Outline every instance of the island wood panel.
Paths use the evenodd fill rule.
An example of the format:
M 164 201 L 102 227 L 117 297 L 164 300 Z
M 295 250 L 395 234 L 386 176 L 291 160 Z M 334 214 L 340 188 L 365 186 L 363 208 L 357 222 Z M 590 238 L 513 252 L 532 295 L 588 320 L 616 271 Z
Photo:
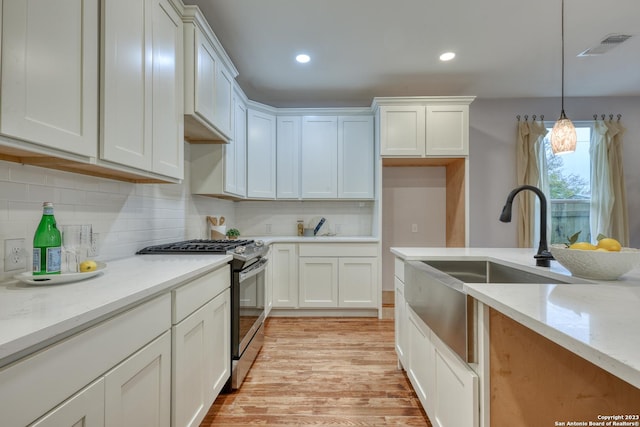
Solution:
M 266 324 L 264 345 L 240 389 L 218 397 L 200 427 L 219 426 L 227 427 L 257 425 L 269 427 L 284 426 L 412 426 L 431 427 L 430 423 L 404 372 L 398 369 L 394 340 L 394 319 L 382 320 L 368 318 L 269 318 Z
M 598 415 L 640 415 L 640 390 L 495 310 L 490 308 L 490 385 L 491 393 L 490 412 L 491 426 L 529 426 L 534 427 L 572 425 L 567 422 L 599 422 Z

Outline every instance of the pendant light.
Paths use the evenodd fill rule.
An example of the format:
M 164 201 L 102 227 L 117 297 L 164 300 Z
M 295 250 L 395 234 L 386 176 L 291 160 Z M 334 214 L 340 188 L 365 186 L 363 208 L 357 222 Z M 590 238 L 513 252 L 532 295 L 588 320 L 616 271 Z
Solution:
M 564 109 L 564 0 L 561 1 L 561 25 L 562 63 L 561 102 L 561 113 L 551 132 L 551 143 L 553 154 L 560 154 L 574 152 L 576 148 L 577 137 L 575 128 L 572 122 L 566 116 Z

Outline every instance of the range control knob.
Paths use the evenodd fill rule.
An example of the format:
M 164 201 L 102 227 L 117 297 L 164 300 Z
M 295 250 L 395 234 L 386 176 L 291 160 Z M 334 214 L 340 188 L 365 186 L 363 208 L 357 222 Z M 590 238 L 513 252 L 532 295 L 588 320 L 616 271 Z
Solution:
M 243 254 L 245 252 L 246 248 L 243 246 L 239 246 L 235 248 L 234 252 L 238 254 Z
M 255 246 L 260 247 L 264 246 L 264 241 L 260 240 L 256 240 L 255 242 Z

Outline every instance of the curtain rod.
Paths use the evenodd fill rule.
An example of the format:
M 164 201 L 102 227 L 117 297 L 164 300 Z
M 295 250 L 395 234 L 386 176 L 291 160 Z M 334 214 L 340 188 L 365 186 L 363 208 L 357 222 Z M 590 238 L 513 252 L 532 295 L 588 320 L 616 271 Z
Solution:
M 527 121 L 529 117 L 529 115 L 524 115 L 524 121 Z M 521 118 L 521 116 L 520 115 L 516 115 L 517 121 L 519 122 Z M 537 117 L 537 115 L 532 115 L 532 120 L 535 121 Z M 540 115 L 540 121 L 544 121 L 544 115 Z
M 617 121 L 620 121 L 622 116 L 622 114 L 617 114 L 616 117 L 617 117 Z M 612 121 L 614 116 L 613 114 L 609 114 L 609 120 Z M 604 114 L 601 115 L 601 120 L 605 120 L 606 119 L 606 115 Z M 597 114 L 594 114 L 593 117 L 594 120 L 597 120 Z

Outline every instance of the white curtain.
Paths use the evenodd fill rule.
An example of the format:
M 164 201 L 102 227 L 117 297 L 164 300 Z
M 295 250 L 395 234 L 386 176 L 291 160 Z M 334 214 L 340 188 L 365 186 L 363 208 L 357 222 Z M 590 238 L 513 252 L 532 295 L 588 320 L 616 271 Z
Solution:
M 600 234 L 619 240 L 623 246 L 628 246 L 629 239 L 627 203 L 622 157 L 622 134 L 624 129 L 618 122 L 600 120 L 596 120 L 590 146 L 591 168 L 591 188 L 590 221 L 591 236 L 594 240 Z
M 538 187 L 548 196 L 547 168 L 543 142 L 547 132 L 543 122 L 535 120 L 531 122 L 526 121 L 518 123 L 517 150 L 517 180 L 518 186 L 526 184 Z M 535 219 L 538 200 L 532 192 L 524 192 L 519 195 L 518 237 L 518 247 L 532 247 L 538 244 L 536 240 L 536 223 Z M 548 209 L 547 222 L 550 226 L 550 209 Z

